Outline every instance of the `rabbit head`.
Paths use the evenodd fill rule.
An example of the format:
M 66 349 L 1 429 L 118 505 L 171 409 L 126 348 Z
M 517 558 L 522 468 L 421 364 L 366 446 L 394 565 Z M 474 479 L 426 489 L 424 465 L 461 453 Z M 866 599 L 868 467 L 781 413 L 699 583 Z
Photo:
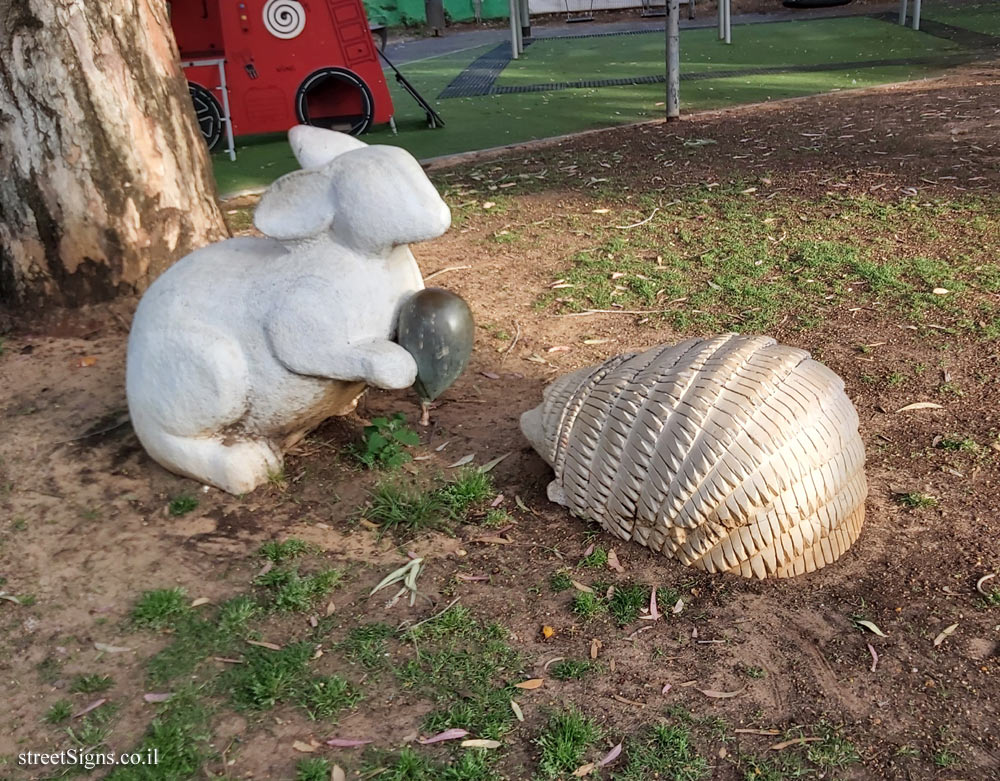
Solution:
M 267 235 L 285 242 L 298 242 L 318 239 L 328 232 L 338 242 L 363 254 L 384 255 L 396 246 L 430 239 L 442 235 L 450 225 L 450 211 L 412 155 L 398 147 L 377 145 L 369 146 L 351 136 L 313 127 L 299 126 L 290 131 L 289 138 L 294 154 L 304 168 L 278 179 L 263 195 L 254 216 L 255 226 Z

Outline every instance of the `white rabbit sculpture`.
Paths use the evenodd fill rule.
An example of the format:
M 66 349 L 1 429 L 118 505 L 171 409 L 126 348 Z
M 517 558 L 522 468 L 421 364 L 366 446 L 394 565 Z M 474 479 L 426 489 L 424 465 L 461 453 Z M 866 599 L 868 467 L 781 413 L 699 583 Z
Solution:
M 409 353 L 393 341 L 400 306 L 424 284 L 407 244 L 439 237 L 450 227 L 451 213 L 411 154 L 393 146 L 369 146 L 349 135 L 302 125 L 288 132 L 293 151 L 302 168 L 277 180 L 263 195 L 254 215 L 255 226 L 269 238 L 232 238 L 195 251 L 174 264 L 147 289 L 135 313 L 127 350 L 126 389 L 132 425 L 148 454 L 167 469 L 236 494 L 248 493 L 282 468 L 283 452 L 328 416 L 350 413 L 367 384 L 390 390 L 413 385 L 417 366 Z

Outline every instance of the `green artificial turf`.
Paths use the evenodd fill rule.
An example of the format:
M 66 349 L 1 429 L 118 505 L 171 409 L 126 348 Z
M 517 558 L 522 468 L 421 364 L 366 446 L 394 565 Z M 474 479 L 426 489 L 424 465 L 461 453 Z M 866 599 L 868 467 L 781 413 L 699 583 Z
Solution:
M 446 120 L 446 128 L 427 129 L 421 108 L 391 80 L 390 85 L 396 112 L 397 136 L 386 127 L 376 128 L 364 137 L 367 142 L 400 145 L 421 159 L 622 124 L 663 116 L 664 84 L 631 85 L 445 99 L 436 97 L 462 70 L 493 45 L 407 64 L 402 70 Z M 894 25 L 863 18 L 745 25 L 734 30 L 734 45 L 727 47 L 715 40 L 715 29 L 684 30 L 681 39 L 682 73 L 762 67 L 805 65 L 910 57 L 946 57 L 963 51 L 953 43 Z M 657 34 L 562 40 L 541 40 L 529 47 L 524 58 L 508 65 L 497 84 L 518 84 L 636 76 L 663 73 L 663 38 Z M 943 64 L 869 67 L 862 65 L 846 70 L 734 75 L 681 82 L 682 111 L 708 109 L 923 78 L 943 70 Z M 234 164 L 221 152 L 213 157 L 220 194 L 262 187 L 298 167 L 283 136 L 241 144 Z
M 936 21 L 976 32 L 1000 36 L 1000 3 L 994 2 L 976 2 L 972 3 L 934 3 L 925 5 L 922 10 L 922 18 Z

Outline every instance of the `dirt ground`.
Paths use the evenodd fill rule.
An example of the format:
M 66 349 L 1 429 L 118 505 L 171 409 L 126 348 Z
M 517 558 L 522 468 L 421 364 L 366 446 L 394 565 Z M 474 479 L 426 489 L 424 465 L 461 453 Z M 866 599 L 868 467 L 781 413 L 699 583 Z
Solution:
M 517 421 L 553 376 L 626 350 L 679 340 L 683 335 L 661 319 L 617 313 L 564 318 L 537 304 L 576 252 L 590 246 L 589 224 L 633 214 L 630 198 L 723 182 L 762 182 L 768 196 L 819 201 L 831 193 L 886 202 L 1000 193 L 1000 69 L 980 65 L 938 80 L 700 115 L 681 122 L 623 128 L 434 172 L 463 216 L 447 236 L 414 249 L 424 273 L 469 300 L 481 329 L 470 368 L 437 406 L 413 464 L 422 472 L 442 471 L 468 453 L 479 463 L 510 452 L 491 474 L 517 524 L 502 534 L 509 544 L 477 542 L 484 530 L 464 525 L 453 534 L 424 534 L 401 548 L 353 521 L 375 479 L 343 454 L 368 417 L 403 410 L 413 422 L 418 411 L 412 393 L 369 392 L 356 417 L 326 423 L 286 460 L 287 484 L 235 498 L 169 474 L 146 457 L 126 420 L 124 354 L 131 303 L 14 321 L 0 357 L 0 589 L 30 604 L 0 600 L 0 670 L 3 680 L 0 778 L 45 777 L 15 766 L 18 752 L 62 748 L 66 734 L 41 718 L 75 673 L 111 674 L 109 697 L 120 706 L 111 744 L 121 750 L 136 743 L 152 716 L 144 664 L 167 638 L 128 631 L 126 619 L 137 596 L 146 589 L 179 586 L 214 603 L 244 589 L 261 564 L 252 556 L 263 541 L 298 537 L 319 546 L 352 577 L 333 599 L 344 622 L 419 620 L 432 608 L 367 599 L 367 591 L 412 551 L 429 558 L 422 585 L 441 607 L 456 596 L 476 614 L 500 621 L 528 661 L 523 675 L 545 677 L 543 663 L 555 656 L 587 657 L 593 637 L 601 639 L 602 675 L 582 681 L 552 682 L 522 698 L 526 720 L 511 737 L 502 769 L 512 779 L 532 777 L 534 735 L 547 706 L 573 702 L 605 726 L 608 747 L 674 705 L 728 726 L 694 731 L 715 779 L 753 778 L 740 755 L 767 755 L 776 731 L 834 723 L 855 747 L 861 761 L 824 776 L 853 779 L 1000 779 L 1000 612 L 975 591 L 978 578 L 1000 570 L 999 517 L 1000 352 L 995 341 L 913 325 L 879 306 L 833 311 L 812 329 L 780 321 L 769 335 L 812 352 L 842 377 L 859 413 L 868 456 L 867 522 L 859 540 L 842 560 L 817 573 L 790 581 L 761 583 L 701 574 L 592 529 L 545 500 L 549 471 L 521 438 Z M 546 584 L 553 571 L 576 563 L 591 542 L 616 550 L 626 573 L 601 576 L 675 587 L 685 596 L 685 610 L 648 628 L 581 622 Z M 214 746 L 234 763 L 214 763 L 197 777 L 293 778 L 293 741 L 330 735 L 298 715 L 283 712 L 256 719 L 224 711 L 213 723 Z M 340 719 L 339 734 L 375 736 L 378 747 L 395 748 L 419 729 L 425 705 L 380 697 L 376 689 L 358 710 Z M 865 376 L 920 362 L 930 368 L 901 387 L 866 383 Z M 946 451 L 933 445 L 951 431 L 982 443 L 984 452 Z M 185 491 L 200 499 L 196 512 L 169 517 L 166 503 Z M 932 509 L 906 509 L 893 497 L 911 491 L 938 498 Z M 895 412 L 906 404 L 931 400 L 941 408 Z M 885 638 L 857 627 L 859 616 L 878 625 Z M 707 697 L 698 690 L 740 691 L 727 700 Z M 95 642 L 130 648 L 127 653 L 98 652 Z M 547 642 L 538 633 L 544 623 L 558 630 Z M 457 571 L 489 580 L 455 582 Z M 961 394 L 939 394 L 941 384 L 964 389 Z M 503 209 L 478 208 L 494 196 Z M 496 240 L 516 230 L 519 241 Z

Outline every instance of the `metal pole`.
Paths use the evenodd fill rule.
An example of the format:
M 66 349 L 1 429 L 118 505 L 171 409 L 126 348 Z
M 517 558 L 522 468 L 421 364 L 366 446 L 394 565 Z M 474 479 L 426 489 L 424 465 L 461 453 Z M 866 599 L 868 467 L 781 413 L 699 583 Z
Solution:
M 517 4 L 518 0 L 509 0 L 510 29 L 511 31 L 511 51 L 512 59 L 517 59 L 519 55 L 518 44 L 518 34 L 519 32 L 517 18 Z
M 234 135 L 230 110 L 230 106 L 224 60 L 219 60 L 218 65 L 220 80 L 220 88 L 222 95 L 222 99 L 223 111 L 225 119 L 227 140 L 227 148 L 230 160 L 235 162 L 236 158 Z
M 531 37 L 530 14 L 529 0 L 520 0 L 520 7 L 519 9 L 521 28 L 522 39 Z
M 667 80 L 666 117 L 668 121 L 678 119 L 680 115 L 679 100 L 679 0 L 667 0 L 666 47 L 666 72 Z
M 912 29 L 916 31 L 920 29 L 921 0 L 914 0 L 912 15 Z
M 725 44 L 731 44 L 731 0 L 723 0 L 725 4 Z
M 515 0 L 515 9 L 517 13 L 516 26 L 516 35 L 518 56 L 519 55 L 523 54 L 524 46 L 523 47 L 522 26 L 522 22 L 520 14 L 520 0 Z
M 908 0 L 900 0 L 899 15 L 898 21 L 899 25 L 905 25 L 906 20 Z
M 720 41 L 724 39 L 725 35 L 724 14 L 724 4 L 725 0 L 718 0 L 717 5 L 718 29 L 718 37 Z

